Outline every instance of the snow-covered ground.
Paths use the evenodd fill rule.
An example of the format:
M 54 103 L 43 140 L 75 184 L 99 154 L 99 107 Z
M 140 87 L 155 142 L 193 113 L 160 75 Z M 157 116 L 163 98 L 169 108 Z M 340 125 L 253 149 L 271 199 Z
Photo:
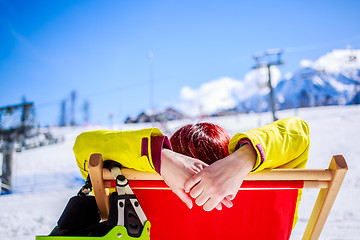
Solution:
M 96 127 L 80 128 L 68 128 L 59 130 L 65 137 L 65 142 L 55 145 L 51 145 L 14 154 L 14 169 L 13 176 L 14 194 L 0 196 L 0 240 L 33 240 L 36 235 L 46 235 L 51 231 L 70 197 L 77 193 L 83 182 L 75 162 L 72 150 L 72 146 L 77 135 L 83 131 L 94 129 Z M 277 114 L 281 118 L 296 115 L 307 121 L 309 125 L 311 134 L 311 144 L 308 168 L 327 168 L 332 155 L 340 154 L 344 155 L 349 166 L 349 170 L 321 235 L 319 239 L 359 239 L 360 233 L 360 205 L 356 203 L 360 193 L 360 161 L 360 147 L 358 140 L 360 133 L 360 106 L 348 106 L 344 107 L 324 107 L 282 111 Z M 227 129 L 232 136 L 237 132 L 257 127 L 269 123 L 271 119 L 270 113 L 262 113 L 207 119 L 203 119 L 219 124 Z M 301 238 L 317 194 L 317 190 L 304 191 L 300 206 L 299 215 L 299 220 L 293 232 L 291 239 L 295 240 Z M 165 133 L 170 133 L 189 121 L 178 121 L 158 126 Z M 116 128 L 120 130 L 141 128 L 150 126 L 145 124 L 139 125 L 123 125 Z

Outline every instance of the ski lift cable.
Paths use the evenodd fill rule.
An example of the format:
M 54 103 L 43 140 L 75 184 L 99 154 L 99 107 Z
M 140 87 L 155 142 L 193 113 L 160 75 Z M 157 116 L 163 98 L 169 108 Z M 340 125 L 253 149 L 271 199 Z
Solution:
M 316 44 L 306 45 L 301 46 L 289 47 L 284 48 L 284 51 L 287 53 L 291 53 L 309 51 L 324 48 L 328 47 L 332 47 L 336 45 L 343 44 L 347 44 L 350 42 L 356 42 L 354 43 L 360 42 L 360 35 L 358 35 L 353 37 L 340 40 Z
M 340 40 L 333 41 L 322 43 L 312 44 L 308 45 L 292 46 L 293 47 L 275 48 L 271 50 L 278 50 L 282 49 L 284 53 L 288 54 L 300 52 L 305 52 L 319 49 L 323 49 L 325 48 L 338 46 L 340 44 L 359 43 L 360 41 L 360 35 Z M 228 63 L 229 62 L 244 62 L 249 60 L 249 55 L 247 54 L 243 54 L 245 55 L 240 55 L 235 58 L 229 59 Z M 251 57 L 255 58 L 258 57 L 256 53 Z M 263 53 L 263 51 L 261 52 L 257 52 L 259 53 Z

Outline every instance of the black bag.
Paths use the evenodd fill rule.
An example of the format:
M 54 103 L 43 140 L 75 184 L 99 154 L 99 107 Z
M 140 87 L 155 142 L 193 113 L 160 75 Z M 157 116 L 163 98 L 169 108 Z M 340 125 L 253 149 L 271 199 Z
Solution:
M 97 206 L 96 202 L 95 197 L 91 196 L 73 196 L 68 202 L 64 210 L 57 223 L 58 223 L 57 228 L 49 235 L 54 236 L 88 236 L 94 231 L 90 229 L 96 229 L 98 230 L 99 227 L 103 228 L 104 223 L 100 224 L 100 217 Z M 97 227 L 96 225 L 101 225 Z

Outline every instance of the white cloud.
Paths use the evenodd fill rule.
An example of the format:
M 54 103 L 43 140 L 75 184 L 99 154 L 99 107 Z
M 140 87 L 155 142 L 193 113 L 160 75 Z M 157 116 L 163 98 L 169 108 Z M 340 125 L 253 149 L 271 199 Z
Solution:
M 348 77 L 356 77 L 357 73 L 356 69 L 360 68 L 360 50 L 347 49 L 345 50 L 334 50 L 331 52 L 324 55 L 314 62 L 313 67 L 317 70 L 326 71 L 327 73 L 338 74 L 340 73 L 353 75 Z
M 189 115 L 194 116 L 202 114 L 209 114 L 225 109 L 234 108 L 237 104 L 240 97 L 240 93 L 244 91 L 244 82 L 236 80 L 226 77 L 220 79 L 205 83 L 197 89 L 193 89 L 188 86 L 183 87 L 180 92 L 180 98 L 181 102 L 180 107 L 183 111 Z
M 295 75 L 293 73 L 289 72 L 287 72 L 284 77 L 285 79 L 286 80 L 292 79 L 291 78 Z
M 325 72 L 331 74 L 337 75 L 342 74 L 347 77 L 353 79 L 360 79 L 358 74 L 358 70 L 360 67 L 360 50 L 352 49 L 336 49 L 322 56 L 315 61 L 305 59 L 301 60 L 300 65 L 303 68 L 307 68 L 307 67 L 315 69 L 318 72 Z
M 187 101 L 185 100 L 191 99 L 195 99 L 196 97 L 196 91 L 187 86 L 186 86 L 182 88 L 180 94 L 181 99 Z
M 305 68 L 312 67 L 313 63 L 312 61 L 307 59 L 303 59 L 302 61 L 301 59 L 300 66 L 301 68 Z
M 193 116 L 198 116 L 204 114 L 211 114 L 226 109 L 230 109 L 236 107 L 241 102 L 255 95 L 263 95 L 269 93 L 269 88 L 267 87 L 268 77 L 268 72 L 267 68 L 262 68 L 260 69 L 252 70 L 246 74 L 244 80 L 237 80 L 227 77 L 225 77 L 202 84 L 198 89 L 194 89 L 188 86 L 183 87 L 180 92 L 180 103 L 178 107 L 188 115 Z M 272 84 L 275 88 L 281 77 L 281 74 L 279 70 L 276 66 L 271 67 Z

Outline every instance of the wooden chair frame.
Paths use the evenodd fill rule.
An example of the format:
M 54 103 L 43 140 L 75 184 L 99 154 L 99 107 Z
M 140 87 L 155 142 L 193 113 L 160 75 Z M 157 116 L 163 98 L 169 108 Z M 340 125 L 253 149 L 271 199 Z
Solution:
M 300 180 L 304 182 L 303 189 L 320 189 L 317 199 L 314 206 L 302 239 L 309 240 L 318 239 L 324 226 L 331 209 L 342 183 L 348 169 L 346 161 L 342 155 L 335 155 L 332 158 L 328 169 L 280 169 L 266 170 L 248 174 L 244 181 L 261 181 L 266 180 L 289 181 Z M 109 204 L 106 189 L 112 185 L 109 183 L 115 179 L 108 169 L 103 169 L 103 162 L 101 154 L 92 154 L 89 161 L 89 171 L 93 189 L 102 219 L 107 220 L 109 211 Z M 163 180 L 161 176 L 155 173 L 137 171 L 132 169 L 122 169 L 123 175 L 130 180 Z

